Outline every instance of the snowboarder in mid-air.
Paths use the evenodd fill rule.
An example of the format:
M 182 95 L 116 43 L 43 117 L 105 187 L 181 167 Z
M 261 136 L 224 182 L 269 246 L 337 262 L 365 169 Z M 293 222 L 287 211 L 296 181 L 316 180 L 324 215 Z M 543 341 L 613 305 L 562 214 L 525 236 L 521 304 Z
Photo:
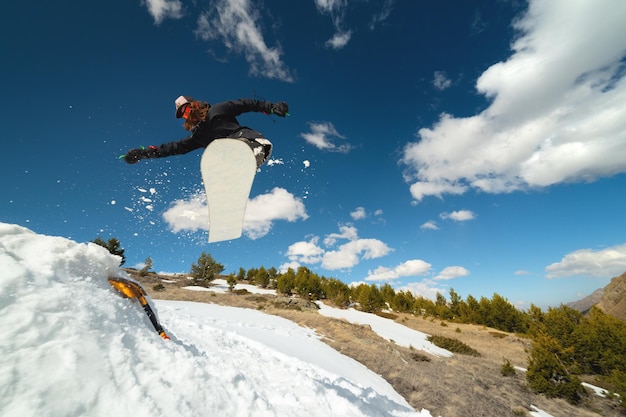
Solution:
M 170 142 L 155 147 L 130 149 L 122 158 L 128 163 L 133 164 L 144 158 L 157 158 L 183 154 L 202 148 L 206 148 L 201 157 L 200 168 L 207 197 L 207 203 L 209 214 L 209 243 L 235 239 L 242 235 L 243 223 L 246 206 L 256 171 L 271 156 L 272 144 L 261 133 L 250 128 L 241 126 L 235 116 L 248 112 L 261 112 L 284 117 L 289 115 L 287 102 L 273 103 L 261 100 L 243 99 L 228 101 L 214 105 L 185 96 L 180 96 L 175 101 L 176 117 L 185 119 L 184 128 L 192 133 L 188 137 L 176 142 Z
M 185 118 L 184 127 L 187 131 L 192 131 L 191 135 L 181 140 L 147 148 L 138 148 L 129 150 L 122 158 L 129 164 L 135 164 L 141 159 L 165 157 L 175 155 L 185 154 L 194 150 L 207 147 L 213 140 L 227 138 L 242 140 L 253 150 L 257 163 L 257 168 L 269 159 L 272 149 L 272 143 L 259 132 L 247 127 L 240 125 L 236 118 L 240 114 L 250 112 L 260 112 L 284 117 L 288 115 L 289 108 L 286 102 L 280 102 L 274 103 L 260 100 L 245 98 L 233 100 L 211 105 L 207 102 L 196 100 L 188 96 L 180 96 L 175 100 L 176 112 L 176 118 Z

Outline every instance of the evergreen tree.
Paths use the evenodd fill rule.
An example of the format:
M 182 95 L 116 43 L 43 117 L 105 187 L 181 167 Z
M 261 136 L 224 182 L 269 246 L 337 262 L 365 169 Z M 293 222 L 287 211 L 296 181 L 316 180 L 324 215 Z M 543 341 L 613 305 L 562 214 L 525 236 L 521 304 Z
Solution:
M 107 249 L 111 254 L 116 255 L 121 257 L 120 266 L 124 264 L 126 259 L 124 253 L 124 249 L 120 247 L 121 245 L 118 239 L 112 238 L 105 242 L 102 238 L 98 237 L 91 242 Z
M 401 312 L 407 313 L 411 313 L 415 312 L 415 299 L 410 291 L 400 291 L 396 292 L 393 300 L 391 303 L 392 308 L 396 311 Z
M 147 257 L 145 261 L 144 266 L 139 272 L 139 275 L 143 277 L 147 276 L 153 266 L 153 262 L 151 258 L 149 257 Z
M 544 394 L 549 397 L 554 397 L 563 398 L 573 403 L 578 403 L 582 398 L 584 391 L 579 378 L 571 373 L 567 367 L 564 358 L 571 357 L 572 353 L 572 349 L 564 349 L 557 340 L 549 336 L 543 335 L 539 335 L 534 341 L 530 355 L 528 368 L 526 376 L 529 387 L 535 392 Z
M 236 275 L 233 273 L 231 273 L 227 278 L 227 282 L 229 291 L 232 292 L 238 281 Z
M 395 297 L 395 291 L 391 286 L 390 284 L 386 283 L 380 287 L 380 292 L 384 303 L 390 307 Z
M 270 282 L 270 276 L 266 269 L 262 266 L 257 270 L 257 272 L 254 279 L 255 284 L 263 288 L 267 288 Z
M 310 300 L 315 300 L 323 298 L 323 293 L 321 287 L 321 281 L 318 276 L 312 273 L 308 268 L 302 266 L 298 268 L 295 276 L 294 285 L 294 289 L 299 296 Z
M 561 307 L 555 308 L 550 307 L 547 312 L 543 315 L 543 331 L 549 336 L 559 341 L 563 346 L 568 347 L 573 344 L 572 336 L 575 329 L 579 326 L 583 319 L 583 314 L 580 312 L 564 305 L 559 306 Z
M 240 267 L 236 277 L 238 281 L 242 281 L 244 280 L 246 275 L 246 271 L 244 268 Z
M 460 305 L 460 309 L 463 322 L 468 323 L 482 324 L 480 317 L 480 304 L 476 298 L 471 295 L 468 295 L 464 305 Z
M 279 275 L 277 279 L 277 288 L 278 292 L 289 296 L 292 295 L 292 291 L 294 290 L 295 284 L 295 272 L 292 268 L 288 268 L 286 272 Z
M 340 307 L 347 307 L 350 302 L 351 289 L 348 285 L 337 279 L 333 278 L 321 278 L 321 287 L 324 297 L 336 305 Z
M 355 289 L 356 293 L 356 300 L 359 304 L 362 311 L 371 313 L 379 311 L 383 308 L 384 304 L 383 298 L 380 291 L 376 285 L 372 284 L 372 285 L 361 284 Z
M 190 272 L 195 284 L 207 284 L 212 281 L 224 270 L 224 266 L 216 262 L 211 255 L 204 252 L 203 251 L 198 260 L 198 263 L 193 263 Z
M 416 312 L 420 314 L 420 315 L 435 316 L 437 315 L 437 311 L 435 303 L 433 301 L 420 296 L 420 297 L 415 298 L 415 304 L 414 302 Z
M 247 271 L 246 276 L 246 280 L 247 280 L 249 284 L 255 284 L 255 278 L 258 271 L 259 270 L 255 268 L 251 268 Z
M 490 305 L 490 312 L 489 325 L 502 331 L 523 333 L 527 331 L 527 323 L 523 313 L 513 306 L 508 300 L 496 293 L 494 293 Z
M 626 372 L 626 323 L 606 313 L 594 306 L 574 330 L 570 340 L 574 343 L 575 349 L 574 360 L 581 368 L 581 372 L 602 375 L 608 375 L 613 371 Z
M 438 292 L 436 295 L 435 308 L 435 315 L 441 319 L 448 320 L 452 319 L 453 315 L 447 304 L 446 298 L 442 294 Z
M 272 288 L 276 288 L 276 282 L 278 275 L 278 270 L 274 267 L 270 267 L 267 271 L 269 278 L 269 282 L 268 286 Z
M 450 301 L 449 306 L 451 312 L 454 318 L 459 318 L 460 314 L 460 310 L 462 299 L 456 292 L 453 288 L 450 288 L 448 292 L 450 297 Z
M 529 309 L 526 314 L 527 326 L 529 334 L 533 336 L 536 336 L 540 334 L 545 333 L 544 318 L 544 313 L 540 308 L 533 304 L 532 303 Z

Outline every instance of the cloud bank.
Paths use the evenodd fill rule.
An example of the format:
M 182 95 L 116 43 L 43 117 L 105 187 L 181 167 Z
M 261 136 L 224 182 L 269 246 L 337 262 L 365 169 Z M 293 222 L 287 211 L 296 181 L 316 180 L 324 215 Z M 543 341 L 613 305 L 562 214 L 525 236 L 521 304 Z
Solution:
M 432 127 L 419 129 L 417 142 L 409 143 L 404 149 L 401 161 L 407 166 L 406 178 L 410 185 L 410 192 L 417 203 L 427 196 L 459 195 L 472 189 L 490 193 L 502 193 L 548 186 L 564 182 L 583 182 L 626 172 L 626 42 L 626 3 L 620 0 L 558 0 L 548 1 L 530 0 L 528 12 L 513 24 L 519 34 L 512 44 L 512 54 L 506 61 L 493 64 L 476 81 L 476 90 L 491 102 L 485 110 L 471 117 L 455 117 L 444 112 Z
M 267 235 L 276 221 L 281 220 L 292 222 L 308 219 L 303 201 L 282 188 L 276 187 L 268 193 L 259 195 L 248 201 L 243 226 L 243 233 L 249 238 L 254 240 Z M 194 232 L 202 230 L 209 230 L 209 224 L 208 211 L 205 194 L 201 192 L 187 199 L 174 201 L 171 205 L 163 214 L 163 218 L 173 233 L 188 232 Z

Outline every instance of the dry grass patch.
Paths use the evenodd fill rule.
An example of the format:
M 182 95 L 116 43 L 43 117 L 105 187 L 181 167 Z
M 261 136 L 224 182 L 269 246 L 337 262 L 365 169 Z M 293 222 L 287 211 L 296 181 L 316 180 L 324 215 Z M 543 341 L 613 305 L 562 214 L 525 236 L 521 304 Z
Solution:
M 397 322 L 430 335 L 438 335 L 458 340 L 479 352 L 481 357 L 455 355 L 450 358 L 437 357 L 414 349 L 402 347 L 380 337 L 368 327 L 323 316 L 313 309 L 292 305 L 272 295 L 218 293 L 185 290 L 180 288 L 190 283 L 181 276 L 176 283 L 165 282 L 153 273 L 146 277 L 134 277 L 141 282 L 152 298 L 187 301 L 206 302 L 237 307 L 256 309 L 291 320 L 305 327 L 315 329 L 323 341 L 338 351 L 358 361 L 387 380 L 416 410 L 428 409 L 433 416 L 451 417 L 464 416 L 476 417 L 481 416 L 505 417 L 510 416 L 529 416 L 531 403 L 556 417 L 565 416 L 589 417 L 606 416 L 623 416 L 618 411 L 609 407 L 600 399 L 591 396 L 586 404 L 587 408 L 576 407 L 562 400 L 549 399 L 534 394 L 527 389 L 524 374 L 520 372 L 503 375 L 503 356 L 509 365 L 526 366 L 530 341 L 511 334 L 499 332 L 479 326 L 466 324 L 442 325 L 440 320 L 393 313 Z M 153 286 L 160 283 L 165 287 L 162 291 L 152 290 Z

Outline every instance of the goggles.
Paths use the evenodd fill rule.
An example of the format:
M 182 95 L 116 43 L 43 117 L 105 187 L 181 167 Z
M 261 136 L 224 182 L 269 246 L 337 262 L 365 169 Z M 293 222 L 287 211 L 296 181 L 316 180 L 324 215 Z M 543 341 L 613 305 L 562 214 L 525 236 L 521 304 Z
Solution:
M 189 118 L 191 111 L 191 105 L 187 105 L 184 111 L 183 112 L 181 117 L 187 120 Z

